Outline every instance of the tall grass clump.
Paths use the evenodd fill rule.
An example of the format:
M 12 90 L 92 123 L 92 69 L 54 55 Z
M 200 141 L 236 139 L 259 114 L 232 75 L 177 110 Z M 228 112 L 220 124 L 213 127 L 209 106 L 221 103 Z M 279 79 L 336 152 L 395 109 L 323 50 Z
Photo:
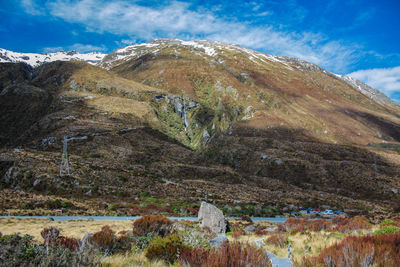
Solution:
M 297 232 L 304 233 L 307 231 L 311 231 L 318 232 L 324 230 L 330 230 L 332 227 L 332 221 L 324 219 L 312 220 L 311 220 L 304 218 L 289 218 L 284 224 L 287 230 L 292 234 L 299 233 Z
M 204 266 L 211 267 L 239 267 L 244 266 L 261 267 L 272 267 L 272 265 L 265 250 L 250 245 L 237 242 L 233 242 L 231 243 L 225 242 L 220 247 L 209 251 L 202 248 L 186 249 L 181 256 L 181 265 L 187 267 L 200 267 Z
M 335 231 L 342 232 L 359 230 L 366 229 L 370 229 L 372 226 L 367 218 L 363 216 L 356 216 L 358 217 L 348 218 L 343 218 L 333 222 L 337 224 L 336 225 L 333 230 Z
M 302 262 L 296 264 L 297 266 L 308 267 L 315 266 L 338 267 L 356 267 L 371 266 L 394 267 L 398 267 L 400 262 L 400 234 L 384 234 L 373 236 L 351 236 L 347 237 L 342 241 L 322 250 L 319 255 L 307 257 L 303 258 Z
M 277 233 L 270 236 L 265 240 L 266 244 L 272 245 L 281 248 L 285 248 L 289 241 L 287 235 L 281 233 Z

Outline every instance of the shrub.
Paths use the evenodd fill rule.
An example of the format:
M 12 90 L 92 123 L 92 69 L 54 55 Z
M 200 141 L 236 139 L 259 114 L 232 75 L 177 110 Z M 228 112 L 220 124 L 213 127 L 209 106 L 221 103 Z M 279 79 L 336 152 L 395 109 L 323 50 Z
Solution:
M 277 233 L 279 234 L 274 234 L 267 238 L 266 240 L 266 244 L 274 245 L 275 246 L 281 248 L 285 248 L 288 243 L 288 238 L 285 234 Z
M 11 235 L 5 235 L 0 238 L 0 258 L 2 266 L 29 266 L 29 264 L 34 265 L 38 263 L 36 256 L 37 256 L 37 252 L 32 244 L 33 237 L 28 235 L 22 237 L 16 234 Z
M 131 249 L 132 247 L 133 242 L 132 237 L 125 234 L 121 235 L 117 238 L 117 246 L 116 246 L 119 251 L 127 251 Z
M 53 238 L 56 236 L 51 233 L 55 233 L 54 228 L 47 228 L 47 231 L 43 230 L 43 235 L 45 239 L 53 241 L 47 241 L 48 246 L 33 243 L 33 237 L 28 235 L 21 237 L 18 235 L 6 235 L 0 238 L 0 266 L 57 266 L 61 267 L 74 266 L 100 266 L 93 251 L 87 250 L 81 252 L 76 249 L 68 249 L 74 247 L 70 244 L 77 244 L 72 239 L 61 237 Z
M 200 248 L 192 249 L 188 249 L 183 252 L 181 256 L 181 264 L 184 266 L 191 266 L 198 267 L 196 266 L 219 267 L 246 266 L 258 267 L 263 266 L 272 267 L 266 252 L 263 249 L 237 242 L 230 243 L 226 242 L 220 247 L 207 252 L 206 250 Z
M 357 216 L 359 217 L 348 218 L 341 220 L 334 229 L 336 231 L 343 232 L 348 231 L 352 231 L 362 229 L 370 229 L 371 227 L 371 225 L 366 217 L 362 216 Z
M 41 232 L 41 236 L 43 237 L 44 241 L 44 243 L 46 246 L 54 244 L 58 238 L 60 233 L 60 230 L 55 227 L 50 227 L 48 228 L 44 228 Z
M 87 239 L 92 244 L 98 249 L 106 253 L 106 254 L 111 253 L 116 249 L 117 245 L 117 239 L 113 230 L 107 225 L 102 227 L 101 231 L 97 232 Z
M 382 235 L 372 236 L 351 236 L 347 237 L 342 241 L 322 250 L 318 256 L 303 257 L 302 263 L 296 265 L 307 267 L 316 266 L 336 266 L 340 267 L 367 266 L 374 266 L 397 267 L 400 260 L 400 234 L 393 234 L 389 235 L 383 234 Z
M 137 250 L 143 250 L 147 248 L 150 244 L 150 241 L 155 238 L 154 237 L 152 233 L 147 233 L 149 234 L 139 236 L 135 236 L 133 242 L 133 247 L 132 249 L 136 251 Z
M 332 221 L 327 220 L 323 219 L 316 220 L 312 220 L 300 218 L 289 218 L 285 223 L 286 228 L 290 231 L 291 235 L 299 232 L 303 233 L 307 231 L 307 230 L 317 232 L 324 230 L 327 230 L 332 228 Z
M 185 247 L 181 238 L 177 234 L 173 234 L 166 237 L 157 237 L 153 240 L 151 242 L 150 246 L 147 248 L 145 256 L 150 260 L 157 259 L 161 259 L 168 263 L 174 263 L 178 259 Z
M 380 226 L 395 225 L 399 224 L 395 221 L 388 219 L 386 219 L 380 223 Z
M 145 235 L 149 233 L 151 233 L 162 237 L 168 235 L 171 231 L 172 221 L 165 217 L 166 216 L 156 215 L 146 215 L 134 221 L 133 226 L 133 234 L 136 235 Z
M 299 226 L 300 225 L 304 225 L 307 220 L 305 219 L 299 218 L 295 218 L 291 217 L 289 218 L 285 221 L 284 226 L 286 226 L 287 229 L 290 230 Z
M 66 237 L 61 236 L 56 240 L 56 244 L 63 246 L 67 248 L 72 252 L 76 252 L 79 248 L 81 243 L 79 239 Z
M 386 225 L 384 226 L 380 229 L 374 232 L 374 235 L 387 234 L 391 234 L 400 233 L 400 228 L 396 226 L 392 225 Z
M 331 228 L 332 226 L 332 222 L 327 220 L 309 220 L 307 226 L 310 231 L 318 232 L 323 230 L 327 230 Z

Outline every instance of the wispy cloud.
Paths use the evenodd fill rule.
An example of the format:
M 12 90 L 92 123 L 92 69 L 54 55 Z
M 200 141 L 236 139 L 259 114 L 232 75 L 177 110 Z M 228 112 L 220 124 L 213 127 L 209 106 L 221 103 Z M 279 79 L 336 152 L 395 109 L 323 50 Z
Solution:
M 77 51 L 83 53 L 91 52 L 95 51 L 100 52 L 106 51 L 108 49 L 104 46 L 96 46 L 88 44 L 83 44 L 78 43 L 65 47 L 47 47 L 43 49 L 43 53 L 49 53 L 61 51 L 70 51 L 72 50 Z
M 400 91 L 400 66 L 396 67 L 390 68 L 381 68 L 364 70 L 356 71 L 347 75 L 360 80 L 369 85 L 383 92 L 389 96 L 391 96 Z
M 280 29 L 278 25 L 254 25 L 220 16 L 210 10 L 194 10 L 189 3 L 174 1 L 162 6 L 152 7 L 140 5 L 132 1 L 120 0 L 116 1 L 94 0 L 78 0 L 72 1 L 62 0 L 46 1 L 47 12 L 52 16 L 71 23 L 78 23 L 84 25 L 87 31 L 102 33 L 106 32 L 122 36 L 128 36 L 132 39 L 149 40 L 160 37 L 169 37 L 185 39 L 207 39 L 234 43 L 273 54 L 282 55 L 300 58 L 322 66 L 331 71 L 341 73 L 347 72 L 360 55 L 360 49 L 355 45 L 345 43 L 339 40 L 329 40 L 319 33 L 305 32 L 291 32 Z M 307 14 L 307 10 L 296 5 L 296 1 L 290 1 L 290 5 L 296 6 L 296 20 L 302 20 Z M 258 12 L 257 4 L 252 7 Z M 34 0 L 23 0 L 30 2 Z
M 41 15 L 45 14 L 45 10 L 38 5 L 35 1 L 36 0 L 21 0 L 21 5 L 28 14 L 35 15 Z

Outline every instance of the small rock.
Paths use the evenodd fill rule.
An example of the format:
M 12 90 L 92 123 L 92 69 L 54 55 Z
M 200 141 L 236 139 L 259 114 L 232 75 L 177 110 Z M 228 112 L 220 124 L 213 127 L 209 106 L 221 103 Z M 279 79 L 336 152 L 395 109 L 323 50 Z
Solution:
M 36 179 L 33 183 L 33 187 L 37 186 L 41 181 L 40 179 Z
M 393 187 L 391 191 L 395 194 L 398 194 L 398 189 L 394 188 Z
M 249 225 L 245 227 L 244 228 L 243 230 L 247 233 L 251 233 L 256 231 L 256 227 L 255 229 L 254 225 Z

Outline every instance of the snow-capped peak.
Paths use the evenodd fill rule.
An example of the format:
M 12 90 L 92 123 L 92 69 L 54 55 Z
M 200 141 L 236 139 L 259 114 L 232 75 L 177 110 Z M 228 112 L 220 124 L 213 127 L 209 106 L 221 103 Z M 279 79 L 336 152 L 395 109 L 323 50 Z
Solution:
M 202 40 L 190 41 L 186 41 L 175 39 L 160 38 L 146 43 L 135 44 L 122 48 L 116 50 L 105 57 L 99 65 L 104 68 L 109 69 L 119 65 L 133 58 L 137 58 L 146 54 L 153 54 L 155 55 L 164 48 L 173 47 L 175 48 L 175 52 L 178 56 L 179 52 L 176 50 L 179 46 L 185 48 L 196 54 L 217 59 L 218 61 L 219 55 L 224 54 L 224 50 L 230 50 L 245 54 L 251 61 L 256 62 L 266 63 L 267 61 L 272 62 L 277 62 L 285 65 L 285 67 L 290 68 L 290 67 L 285 57 L 281 57 L 262 53 L 233 44 L 226 43 L 215 41 Z
M 73 61 L 71 60 L 80 61 L 84 61 L 90 64 L 94 65 L 100 62 L 104 58 L 106 54 L 100 53 L 99 52 L 81 53 L 74 51 L 63 51 L 52 53 L 43 54 L 35 53 L 23 53 L 15 52 L 0 48 L 0 62 L 10 62 L 14 63 L 19 62 L 23 62 L 34 67 L 38 66 L 42 64 L 59 60 L 62 61 Z

